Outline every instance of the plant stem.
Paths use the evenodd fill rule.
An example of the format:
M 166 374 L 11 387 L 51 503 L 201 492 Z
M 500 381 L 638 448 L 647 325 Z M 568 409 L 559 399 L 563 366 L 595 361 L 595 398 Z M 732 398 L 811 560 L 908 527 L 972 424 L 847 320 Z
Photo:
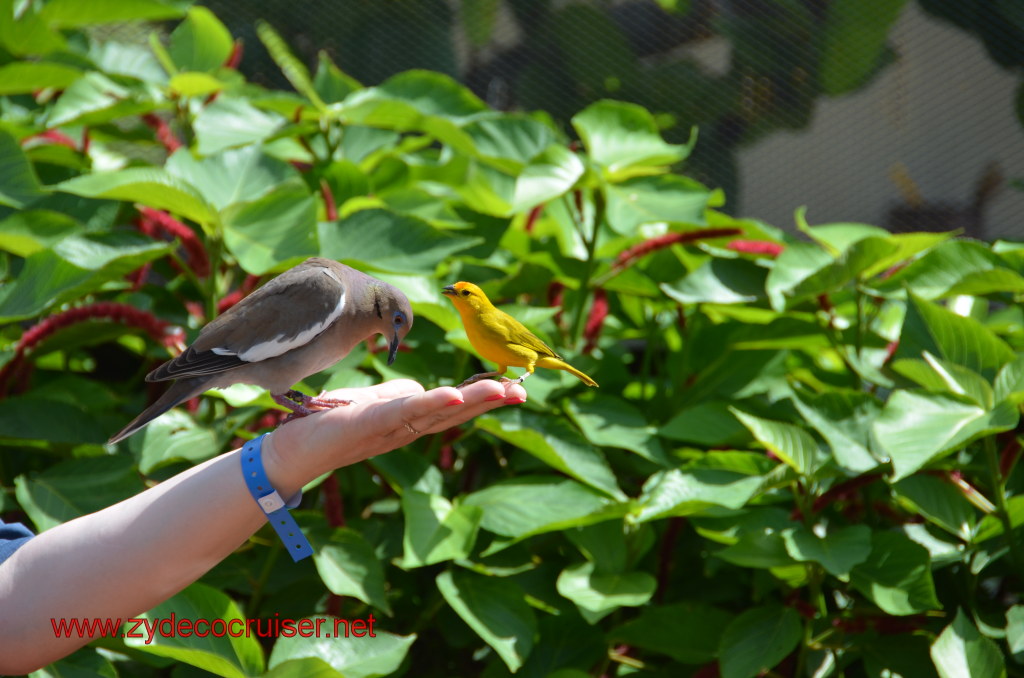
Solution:
M 277 541 L 268 554 L 258 579 L 253 587 L 253 592 L 250 598 L 248 608 L 249 614 L 254 616 L 259 607 L 264 589 L 270 577 L 275 562 L 281 550 L 279 541 Z
M 995 512 L 1003 525 L 1006 542 L 1015 569 L 1019 572 L 1024 568 L 1024 558 L 1021 553 L 1019 545 L 1014 535 L 1012 523 L 1005 494 L 1005 484 L 1000 472 L 999 457 L 995 444 L 994 435 L 985 437 L 983 443 L 990 480 L 996 508 Z

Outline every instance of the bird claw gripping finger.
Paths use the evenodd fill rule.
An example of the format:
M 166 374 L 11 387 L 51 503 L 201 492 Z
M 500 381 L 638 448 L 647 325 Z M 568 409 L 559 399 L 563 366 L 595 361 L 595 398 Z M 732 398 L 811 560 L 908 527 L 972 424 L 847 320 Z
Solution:
M 312 405 L 321 409 L 331 409 L 340 406 L 346 406 L 356 404 L 356 401 L 350 399 L 334 398 L 325 398 L 326 391 L 322 391 L 319 395 L 315 397 L 303 396 L 307 398 L 305 405 Z
M 356 401 L 342 399 L 328 398 L 323 398 L 324 392 L 316 397 L 309 396 L 293 389 L 283 394 L 276 394 L 272 396 L 276 403 L 291 410 L 292 414 L 288 417 L 287 421 L 312 414 L 316 412 L 352 404 Z

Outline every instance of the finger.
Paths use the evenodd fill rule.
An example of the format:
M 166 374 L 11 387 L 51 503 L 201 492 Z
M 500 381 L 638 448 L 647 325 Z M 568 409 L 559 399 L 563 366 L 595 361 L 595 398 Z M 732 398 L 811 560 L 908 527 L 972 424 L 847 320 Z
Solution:
M 360 403 L 367 403 L 385 400 L 391 400 L 421 393 L 425 390 L 418 382 L 407 379 L 396 379 L 366 387 L 337 389 L 326 393 L 326 397 L 350 399 Z

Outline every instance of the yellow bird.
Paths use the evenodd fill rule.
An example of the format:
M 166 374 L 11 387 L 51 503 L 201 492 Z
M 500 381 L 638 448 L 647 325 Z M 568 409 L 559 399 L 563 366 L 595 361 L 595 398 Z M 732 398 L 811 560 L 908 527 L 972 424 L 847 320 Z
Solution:
M 474 284 L 461 281 L 443 288 L 443 293 L 450 297 L 463 322 L 469 342 L 483 358 L 498 364 L 497 371 L 478 374 L 466 380 L 460 387 L 473 383 L 487 377 L 504 375 L 509 367 L 524 367 L 528 371 L 513 382 L 520 383 L 538 367 L 562 370 L 569 372 L 591 387 L 599 386 L 592 378 L 570 365 L 514 318 L 494 306 L 479 287 Z

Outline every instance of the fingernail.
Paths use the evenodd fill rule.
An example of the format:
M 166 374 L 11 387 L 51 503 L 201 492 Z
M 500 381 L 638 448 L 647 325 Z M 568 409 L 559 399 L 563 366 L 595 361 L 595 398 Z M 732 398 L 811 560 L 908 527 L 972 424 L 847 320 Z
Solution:
M 498 394 L 485 398 L 485 401 L 495 401 L 500 400 L 505 398 L 506 397 L 502 394 Z
M 509 398 L 505 400 L 505 404 L 514 405 L 518 404 L 522 404 L 526 402 L 525 399 L 513 397 L 514 398 Z
M 460 399 L 453 399 L 447 403 L 447 406 L 454 406 L 464 404 L 464 401 Z

